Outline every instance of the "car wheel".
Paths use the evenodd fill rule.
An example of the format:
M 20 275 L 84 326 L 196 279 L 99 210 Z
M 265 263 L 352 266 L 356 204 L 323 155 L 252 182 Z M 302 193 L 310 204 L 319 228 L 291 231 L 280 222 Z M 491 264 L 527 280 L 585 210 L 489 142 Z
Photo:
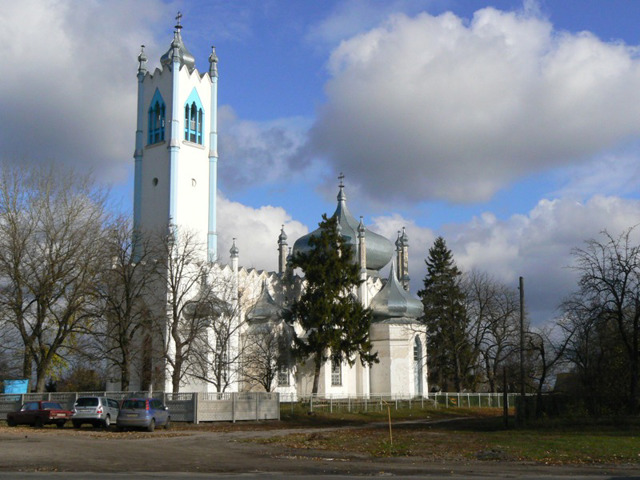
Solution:
M 65 427 L 64 426 L 66 422 L 67 421 L 60 421 L 56 423 L 57 428 L 61 429 Z
M 111 424 L 110 421 L 110 417 L 111 416 L 107 415 L 103 422 L 103 426 L 105 429 L 109 429 Z
M 149 432 L 153 432 L 155 429 L 155 419 L 152 418 L 150 421 L 149 426 L 148 424 L 147 431 Z
M 164 427 L 166 430 L 170 429 L 171 423 L 170 417 L 168 417 Z
M 12 419 L 7 419 L 7 425 L 10 427 L 15 427 L 17 424 L 15 420 L 11 418 Z
M 43 427 L 43 423 L 42 418 L 38 417 L 37 417 L 34 422 L 34 425 L 32 425 L 36 428 L 41 428 Z
M 72 421 L 73 427 L 76 428 L 80 428 L 82 424 L 81 423 L 81 422 L 76 421 Z

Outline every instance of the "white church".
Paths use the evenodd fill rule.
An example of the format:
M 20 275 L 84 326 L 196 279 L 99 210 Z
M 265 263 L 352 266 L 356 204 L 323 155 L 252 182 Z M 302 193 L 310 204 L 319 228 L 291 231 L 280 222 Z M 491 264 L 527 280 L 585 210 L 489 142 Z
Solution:
M 218 153 L 217 144 L 217 115 L 218 59 L 214 48 L 209 55 L 209 69 L 201 74 L 196 68 L 194 58 L 183 43 L 179 15 L 171 46 L 161 58 L 159 67 L 149 72 L 144 47 L 138 58 L 137 128 L 135 138 L 134 228 L 139 231 L 166 229 L 170 225 L 193 232 L 203 246 L 202 261 L 210 263 L 212 280 L 207 284 L 231 286 L 224 294 L 238 306 L 232 320 L 239 328 L 228 349 L 239 350 L 244 336 L 257 329 L 268 330 L 283 327 L 282 313 L 293 300 L 291 290 L 286 294 L 283 282 L 292 278 L 287 261 L 290 256 L 309 248 L 309 239 L 318 233 L 318 229 L 296 240 L 291 247 L 283 227 L 274 244 L 263 246 L 270 250 L 277 244 L 278 270 L 272 272 L 242 268 L 241 254 L 234 241 L 227 262 L 217 250 L 216 210 Z M 335 365 L 329 359 L 321 370 L 318 394 L 335 396 L 402 395 L 419 396 L 428 392 L 426 337 L 417 320 L 423 313 L 422 303 L 409 293 L 408 238 L 404 230 L 399 232 L 395 243 L 369 229 L 349 212 L 344 184 L 341 177 L 338 188 L 336 213 L 342 238 L 352 245 L 359 266 L 362 283 L 354 294 L 365 307 L 371 308 L 373 316 L 369 337 L 380 361 L 369 367 L 358 362 Z M 273 384 L 273 391 L 296 396 L 311 394 L 313 379 L 312 361 L 280 370 Z M 241 375 L 243 358 L 239 354 L 239 365 L 225 391 L 246 391 L 257 387 L 246 382 Z M 180 391 L 214 392 L 212 384 L 196 378 L 188 378 Z M 153 385 L 154 390 L 172 391 L 170 375 Z M 143 388 L 140 373 L 134 373 L 131 386 L 134 390 Z M 304 288 L 304 279 L 294 275 L 297 292 Z M 305 335 L 295 323 L 291 328 L 299 335 Z M 210 341 L 216 342 L 212 331 Z

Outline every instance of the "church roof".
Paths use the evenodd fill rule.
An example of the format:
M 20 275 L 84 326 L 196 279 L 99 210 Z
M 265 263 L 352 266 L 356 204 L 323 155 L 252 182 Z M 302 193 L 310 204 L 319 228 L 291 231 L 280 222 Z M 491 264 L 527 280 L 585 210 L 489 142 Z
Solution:
M 167 66 L 171 68 L 173 63 L 173 55 L 174 47 L 177 47 L 177 54 L 180 64 L 180 68 L 185 65 L 191 74 L 195 68 L 195 59 L 184 44 L 181 35 L 181 31 L 182 27 L 180 23 L 181 14 L 178 14 L 177 18 L 178 22 L 174 31 L 174 38 L 168 50 L 162 56 L 160 61 L 162 66 Z
M 412 320 L 417 318 L 423 315 L 423 305 L 421 301 L 415 298 L 401 286 L 397 278 L 395 270 L 395 264 L 391 264 L 389 279 L 385 285 L 375 296 L 372 300 L 370 306 L 372 310 L 374 323 L 389 320 L 401 318 Z
M 339 188 L 339 192 L 337 197 L 338 203 L 336 210 L 332 217 L 337 217 L 340 234 L 345 241 L 353 247 L 353 251 L 356 252 L 358 244 L 358 232 L 364 228 L 364 232 L 366 245 L 366 269 L 378 271 L 389 263 L 393 255 L 393 245 L 388 239 L 364 227 L 350 212 L 346 203 L 346 195 L 344 191 L 344 186 L 341 181 Z M 295 241 L 293 248 L 293 254 L 300 253 L 305 253 L 311 250 L 309 240 L 313 237 L 320 235 L 320 228 L 319 228 Z

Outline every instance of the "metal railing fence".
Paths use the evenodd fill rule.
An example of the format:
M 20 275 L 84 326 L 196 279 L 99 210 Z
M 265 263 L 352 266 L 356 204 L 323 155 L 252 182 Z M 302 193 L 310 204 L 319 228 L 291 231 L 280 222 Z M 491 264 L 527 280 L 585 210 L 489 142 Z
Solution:
M 346 395 L 324 394 L 307 395 L 303 396 L 294 394 L 280 394 L 280 400 L 285 409 L 287 404 L 293 408 L 294 404 L 301 405 L 310 411 L 338 412 L 342 411 L 353 412 L 381 411 L 389 406 L 397 410 L 402 408 L 417 409 L 423 409 L 427 407 L 497 408 L 504 408 L 504 395 L 500 393 L 474 393 L 442 392 L 422 396 L 400 395 L 395 394 L 367 395 Z M 507 393 L 507 408 L 514 407 L 517 393 Z

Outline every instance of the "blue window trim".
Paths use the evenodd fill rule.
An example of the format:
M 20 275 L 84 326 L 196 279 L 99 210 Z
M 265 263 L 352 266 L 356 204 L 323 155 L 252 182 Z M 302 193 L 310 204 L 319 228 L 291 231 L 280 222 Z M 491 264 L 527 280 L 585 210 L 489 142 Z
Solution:
M 161 142 L 165 140 L 166 108 L 163 98 L 158 89 L 157 88 L 152 99 L 148 112 L 148 144 L 153 144 Z
M 203 141 L 204 110 L 199 96 L 195 88 L 192 91 L 185 104 L 184 133 L 184 140 L 202 145 Z

